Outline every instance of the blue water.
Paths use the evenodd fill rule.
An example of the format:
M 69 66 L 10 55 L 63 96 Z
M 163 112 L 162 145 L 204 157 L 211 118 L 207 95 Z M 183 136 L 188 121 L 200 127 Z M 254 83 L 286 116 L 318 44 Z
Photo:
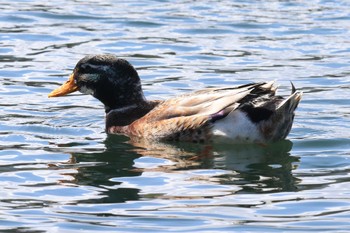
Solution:
M 20 1 L 4 0 L 0 5 L 0 230 L 6 232 L 14 231 L 37 232 L 160 232 L 230 232 L 234 231 L 259 232 L 322 232 L 347 232 L 350 227 L 350 2 L 313 0 L 305 1 L 227 1 L 76 1 L 62 0 L 50 2 L 24 0 Z M 47 94 L 66 80 L 79 59 L 86 54 L 111 53 L 128 60 L 138 69 L 147 99 L 164 99 L 183 93 L 207 87 L 244 84 L 244 83 L 275 80 L 280 84 L 279 94 L 286 95 L 290 93 L 290 80 L 305 93 L 296 114 L 294 126 L 288 140 L 272 145 L 168 144 L 132 144 L 124 136 L 107 136 L 104 132 L 104 107 L 90 96 L 75 94 L 65 97 L 48 99 Z

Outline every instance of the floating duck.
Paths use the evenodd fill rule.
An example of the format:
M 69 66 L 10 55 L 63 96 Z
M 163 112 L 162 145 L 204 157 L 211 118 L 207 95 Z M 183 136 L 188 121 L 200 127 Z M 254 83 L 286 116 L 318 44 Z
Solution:
M 285 139 L 291 130 L 295 111 L 301 99 L 302 93 L 296 90 L 292 83 L 292 94 L 285 98 L 275 95 L 277 87 L 274 82 L 268 82 L 254 83 L 233 87 L 208 88 L 185 94 L 166 100 L 147 100 L 143 93 L 139 76 L 136 70 L 128 61 L 109 54 L 86 56 L 77 63 L 68 81 L 50 93 L 49 97 L 63 96 L 76 91 L 93 96 L 104 104 L 106 116 L 105 131 L 110 134 L 122 134 L 134 139 L 157 141 L 178 141 L 205 142 L 219 140 L 223 140 L 235 143 L 267 143 Z

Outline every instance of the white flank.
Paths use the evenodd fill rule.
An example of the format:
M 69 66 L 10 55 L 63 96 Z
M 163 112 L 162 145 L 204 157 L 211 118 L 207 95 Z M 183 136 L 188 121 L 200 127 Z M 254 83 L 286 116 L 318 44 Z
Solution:
M 259 131 L 257 125 L 250 120 L 245 113 L 239 110 L 235 110 L 228 115 L 224 118 L 214 123 L 213 132 L 214 136 L 214 140 L 227 140 L 237 142 L 264 142 L 264 138 Z

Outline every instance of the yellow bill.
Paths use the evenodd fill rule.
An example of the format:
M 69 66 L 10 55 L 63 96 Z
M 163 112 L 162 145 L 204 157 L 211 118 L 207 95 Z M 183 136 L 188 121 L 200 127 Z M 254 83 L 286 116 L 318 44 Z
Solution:
M 48 96 L 49 98 L 52 97 L 56 97 L 63 96 L 76 91 L 78 90 L 78 86 L 75 83 L 74 78 L 74 74 L 71 74 L 68 80 L 62 85 L 56 89 L 51 92 Z

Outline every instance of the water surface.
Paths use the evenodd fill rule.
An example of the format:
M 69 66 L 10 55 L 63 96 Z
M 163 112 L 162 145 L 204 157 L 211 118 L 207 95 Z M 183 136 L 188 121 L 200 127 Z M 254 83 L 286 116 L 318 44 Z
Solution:
M 349 99 L 350 77 L 350 3 L 346 1 L 276 1 L 81 1 L 62 0 L 50 2 L 24 0 L 20 1 L 3 1 L 0 8 L 0 227 L 2 231 L 55 232 L 70 232 L 85 230 L 89 232 L 208 232 L 257 231 L 262 232 L 315 231 L 346 232 L 350 226 L 350 103 Z M 137 69 L 141 77 L 146 97 L 150 99 L 164 99 L 183 93 L 207 87 L 244 84 L 252 82 L 275 80 L 280 84 L 280 95 L 290 94 L 290 80 L 305 94 L 296 114 L 295 123 L 288 140 L 273 145 L 165 144 L 132 144 L 124 136 L 107 136 L 104 132 L 104 107 L 89 95 L 73 94 L 68 97 L 48 99 L 47 94 L 67 79 L 77 61 L 86 54 L 112 53 L 129 60 Z

